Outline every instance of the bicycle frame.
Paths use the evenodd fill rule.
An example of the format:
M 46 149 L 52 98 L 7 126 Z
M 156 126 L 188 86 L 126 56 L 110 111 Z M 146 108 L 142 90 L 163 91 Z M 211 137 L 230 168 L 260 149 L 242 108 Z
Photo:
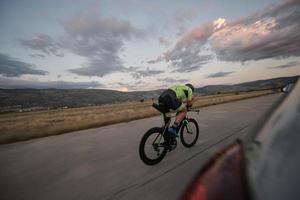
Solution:
M 185 117 L 180 123 L 178 127 L 177 132 L 179 132 L 179 130 L 180 130 L 182 126 L 184 121 L 189 119 L 188 114 L 188 112 L 196 112 L 198 115 L 200 112 L 200 110 L 198 109 L 189 109 L 188 108 L 187 113 Z M 164 124 L 163 128 L 164 127 L 163 135 L 164 134 L 166 129 L 169 127 L 171 120 L 172 117 L 167 117 L 166 114 L 163 114 Z
M 155 142 L 160 135 L 160 137 L 158 143 L 158 144 L 162 144 L 160 143 L 162 138 L 166 132 L 167 128 L 168 129 L 171 122 L 171 118 L 173 117 L 167 117 L 165 113 L 163 113 L 163 116 L 164 124 L 162 128 L 163 128 L 163 130 L 162 134 L 158 134 L 156 138 L 154 140 L 152 144 L 154 145 Z M 187 120 L 188 120 L 188 114 L 187 112 L 187 114 L 183 120 L 182 120 L 177 128 L 177 132 L 179 132 L 182 127 L 184 121 Z M 194 112 L 198 113 L 199 115 L 200 110 L 198 109 L 188 109 L 188 112 Z M 187 126 L 187 131 L 190 132 L 188 129 L 188 128 Z

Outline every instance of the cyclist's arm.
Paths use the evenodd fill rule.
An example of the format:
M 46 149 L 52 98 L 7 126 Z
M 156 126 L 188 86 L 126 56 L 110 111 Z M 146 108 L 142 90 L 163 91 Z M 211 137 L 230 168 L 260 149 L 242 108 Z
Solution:
M 187 107 L 191 107 L 196 100 L 195 96 L 194 98 L 193 96 L 190 100 L 186 100 L 182 102 L 185 103 Z
M 187 100 L 187 101 L 186 104 L 187 102 L 187 107 L 192 107 L 193 104 L 196 100 L 195 96 L 194 98 L 193 96 L 191 100 Z
M 187 98 L 182 102 L 185 103 L 187 108 L 192 106 L 196 99 L 194 97 L 191 89 L 189 89 L 188 92 L 187 96 L 186 94 Z

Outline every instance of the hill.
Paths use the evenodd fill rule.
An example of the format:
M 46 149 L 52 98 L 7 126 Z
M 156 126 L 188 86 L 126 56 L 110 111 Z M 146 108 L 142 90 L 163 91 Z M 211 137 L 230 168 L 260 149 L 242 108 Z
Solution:
M 162 91 L 162 90 L 147 91 L 127 92 L 123 92 L 111 90 L 93 89 L 0 89 L 0 112 L 5 112 L 22 110 L 25 111 L 35 110 L 50 109 L 72 107 L 78 107 L 99 105 L 130 101 L 136 100 L 140 100 L 153 98 L 157 98 Z
M 0 112 L 23 111 L 60 108 L 73 107 L 78 107 L 98 105 L 116 103 L 120 102 L 141 100 L 146 99 L 157 98 L 162 91 L 162 90 L 127 92 L 123 92 L 111 90 L 95 89 L 0 89 Z M 234 85 L 215 85 L 205 86 L 201 88 L 196 88 L 195 91 L 199 95 L 209 95 L 222 93 L 268 89 L 277 88 L 281 87 L 290 82 L 296 82 L 299 76 L 292 77 L 286 77 L 248 82 Z
M 260 80 L 248 82 L 232 85 L 213 85 L 205 86 L 201 88 L 196 88 L 196 92 L 201 94 L 204 95 L 209 95 L 221 93 L 237 92 L 248 91 L 260 90 L 269 89 L 279 88 L 291 82 L 296 82 L 299 77 L 300 76 L 294 76 L 292 77 L 283 77 L 271 79 L 264 80 Z

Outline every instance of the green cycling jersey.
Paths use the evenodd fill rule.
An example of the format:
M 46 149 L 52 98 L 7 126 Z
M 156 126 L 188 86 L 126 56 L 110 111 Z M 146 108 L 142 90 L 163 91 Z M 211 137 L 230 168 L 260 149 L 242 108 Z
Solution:
M 193 93 L 191 88 L 187 86 L 183 85 L 175 85 L 169 88 L 170 89 L 176 93 L 177 98 L 183 101 L 188 100 L 188 101 L 192 100 Z

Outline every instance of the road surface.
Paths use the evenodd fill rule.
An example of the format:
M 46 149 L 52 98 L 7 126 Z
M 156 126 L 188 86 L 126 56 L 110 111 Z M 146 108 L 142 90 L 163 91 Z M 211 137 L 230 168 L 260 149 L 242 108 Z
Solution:
M 98 128 L 80 131 L 22 142 L 0 146 L 0 199 L 4 200 L 13 199 L 49 200 L 58 199 L 102 199 L 106 200 L 113 199 L 175 199 L 179 197 L 193 176 L 213 154 L 236 139 L 248 133 L 263 114 L 281 95 L 276 94 L 202 108 L 200 115 L 189 114 L 198 121 L 200 130 L 199 140 L 193 148 L 187 150 L 180 143 L 176 149 L 168 154 L 162 162 L 155 166 L 147 166 L 139 159 L 138 146 L 141 138 L 148 129 L 161 124 L 161 117 L 155 117 Z

